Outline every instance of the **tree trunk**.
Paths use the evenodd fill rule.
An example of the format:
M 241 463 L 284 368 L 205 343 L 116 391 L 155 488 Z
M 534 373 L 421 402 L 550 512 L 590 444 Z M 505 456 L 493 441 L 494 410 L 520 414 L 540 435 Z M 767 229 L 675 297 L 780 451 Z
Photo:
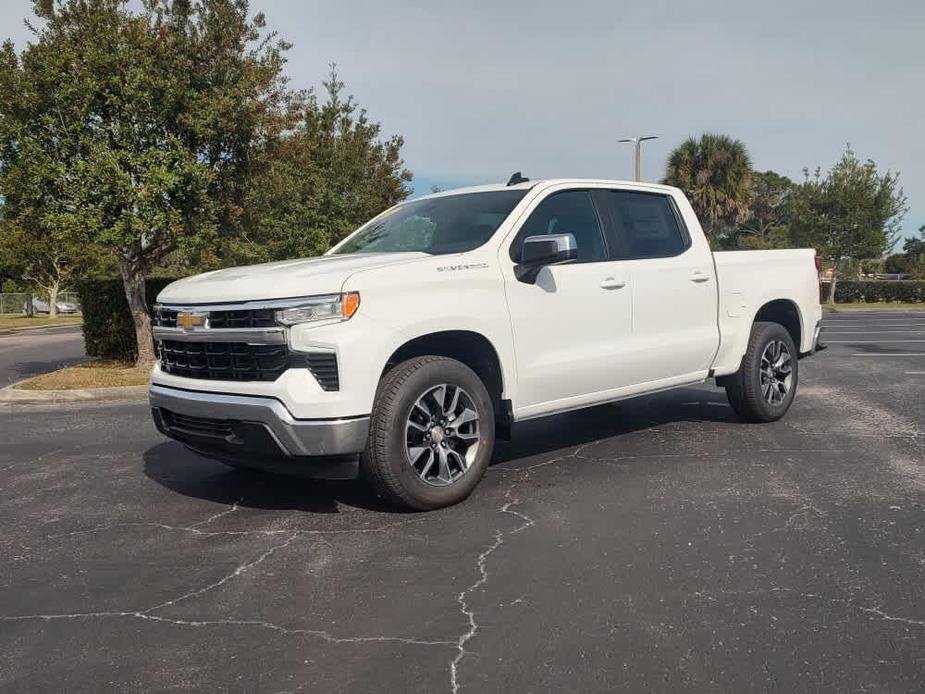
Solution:
M 125 293 L 132 316 L 135 328 L 137 348 L 137 356 L 135 364 L 138 367 L 150 367 L 155 363 L 155 357 L 151 321 L 147 308 L 145 292 L 145 278 L 144 273 L 125 260 L 120 260 L 119 267 L 122 278 Z
M 58 315 L 57 300 L 59 289 L 59 285 L 56 283 L 47 288 L 48 295 L 49 317 L 53 318 Z
M 837 259 L 833 264 L 831 277 L 828 296 L 827 302 L 830 304 L 835 304 L 835 296 L 837 281 Z

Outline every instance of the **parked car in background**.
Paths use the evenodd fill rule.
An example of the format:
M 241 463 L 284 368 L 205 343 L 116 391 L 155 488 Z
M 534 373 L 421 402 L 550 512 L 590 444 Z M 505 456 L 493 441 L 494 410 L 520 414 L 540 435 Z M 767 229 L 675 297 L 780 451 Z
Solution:
M 61 314 L 70 314 L 77 313 L 79 309 L 77 305 L 71 302 L 59 301 L 56 304 L 57 311 Z M 32 313 L 50 313 L 50 308 L 49 303 L 33 297 L 32 302 Z M 29 313 L 25 309 L 28 307 L 24 307 L 24 313 Z
M 877 280 L 904 280 L 911 279 L 913 275 L 906 273 L 878 273 L 874 274 L 873 278 Z
M 507 438 L 516 422 L 715 379 L 743 421 L 771 422 L 786 414 L 798 387 L 798 359 L 817 350 L 821 319 L 815 252 L 810 249 L 712 252 L 691 205 L 679 189 L 660 185 L 600 180 L 526 181 L 515 176 L 510 183 L 444 192 L 401 203 L 379 215 L 321 257 L 220 270 L 177 281 L 160 292 L 154 318 L 159 360 L 153 371 L 150 399 L 156 427 L 194 450 L 232 465 L 322 476 L 354 476 L 360 471 L 387 500 L 420 510 L 459 502 L 469 494 L 487 469 L 496 437 Z

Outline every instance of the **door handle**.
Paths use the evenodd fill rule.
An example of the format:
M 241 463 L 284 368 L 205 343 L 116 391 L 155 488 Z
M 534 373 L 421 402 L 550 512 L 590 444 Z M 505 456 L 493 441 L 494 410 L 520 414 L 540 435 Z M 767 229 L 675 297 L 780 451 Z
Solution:
M 608 277 L 603 280 L 600 285 L 601 288 L 607 290 L 619 289 L 625 287 L 626 283 L 625 280 L 619 279 L 612 277 Z
M 693 271 L 690 276 L 690 281 L 697 283 L 701 283 L 706 282 L 710 280 L 710 275 L 704 272 L 700 271 Z

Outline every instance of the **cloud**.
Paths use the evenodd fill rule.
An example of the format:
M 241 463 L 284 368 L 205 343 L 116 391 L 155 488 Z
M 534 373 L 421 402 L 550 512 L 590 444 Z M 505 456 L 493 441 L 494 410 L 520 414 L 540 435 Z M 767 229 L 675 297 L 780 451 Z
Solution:
M 568 3 L 504 2 L 366 2 L 330 3 L 279 0 L 253 3 L 254 10 L 265 9 L 269 25 L 292 43 L 287 70 L 295 87 L 319 86 L 333 60 L 349 90 L 387 132 L 405 135 L 404 159 L 419 179 L 443 184 L 502 181 L 517 169 L 534 178 L 553 176 L 599 176 L 625 178 L 631 175 L 631 148 L 615 144 L 618 137 L 655 133 L 661 138 L 644 146 L 643 176 L 659 179 L 669 150 L 687 136 L 710 130 L 729 134 L 746 142 L 755 166 L 799 178 L 803 167 L 831 167 L 849 141 L 860 157 L 872 157 L 882 169 L 900 170 L 911 207 L 904 229 L 910 235 L 925 221 L 925 142 L 920 130 L 925 107 L 925 56 L 920 47 L 925 32 L 925 2 L 896 0 L 872 3 L 855 0 L 785 0 L 774 3 L 745 1 L 629 2 L 574 0 Z M 23 8 L 0 10 L 2 25 L 16 31 Z
M 925 33 L 925 5 L 917 3 L 816 2 L 670 2 L 628 3 L 606 2 L 537 3 L 319 4 L 277 3 L 267 9 L 269 22 L 295 43 L 288 68 L 295 84 L 317 84 L 328 62 L 336 61 L 348 88 L 386 129 L 406 136 L 405 158 L 416 174 L 429 180 L 466 181 L 501 180 L 520 168 L 529 176 L 631 176 L 631 148 L 614 143 L 620 137 L 638 134 L 661 135 L 644 147 L 643 174 L 650 179 L 660 178 L 669 149 L 690 134 L 716 130 L 744 140 L 758 169 L 770 168 L 799 179 L 803 167 L 832 166 L 849 141 L 860 156 L 874 158 L 882 169 L 899 170 L 912 207 L 905 223 L 909 234 L 925 221 L 925 143 L 920 126 L 925 107 L 925 59 L 919 40 Z

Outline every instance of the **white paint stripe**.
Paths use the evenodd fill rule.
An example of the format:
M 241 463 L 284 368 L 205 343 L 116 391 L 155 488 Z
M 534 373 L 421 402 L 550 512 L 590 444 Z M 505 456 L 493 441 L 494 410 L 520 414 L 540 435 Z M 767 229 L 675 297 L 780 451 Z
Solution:
M 872 344 L 895 343 L 920 343 L 925 342 L 925 339 L 898 340 L 832 340 L 824 339 L 824 334 L 822 341 L 826 344 Z
M 855 353 L 850 356 L 857 357 L 925 357 L 925 351 L 920 353 Z
M 845 334 L 888 334 L 892 333 L 901 334 L 925 334 L 925 330 L 859 330 L 855 331 L 831 330 L 827 330 L 823 333 L 826 335 Z
M 828 329 L 839 329 L 843 328 L 858 329 L 901 329 L 906 328 L 917 329 L 925 327 L 925 323 L 909 323 L 887 324 L 855 323 L 841 323 L 837 324 L 823 323 L 822 327 Z
M 923 304 L 919 303 L 897 303 L 897 308 L 880 308 L 850 309 L 843 311 L 834 310 L 835 314 L 841 313 L 853 315 L 864 314 L 905 314 L 921 312 Z M 836 304 L 836 306 L 851 306 L 851 304 Z M 828 305 L 824 304 L 822 306 L 824 310 L 829 309 Z
M 907 375 L 925 375 L 925 371 L 908 371 L 904 373 Z

